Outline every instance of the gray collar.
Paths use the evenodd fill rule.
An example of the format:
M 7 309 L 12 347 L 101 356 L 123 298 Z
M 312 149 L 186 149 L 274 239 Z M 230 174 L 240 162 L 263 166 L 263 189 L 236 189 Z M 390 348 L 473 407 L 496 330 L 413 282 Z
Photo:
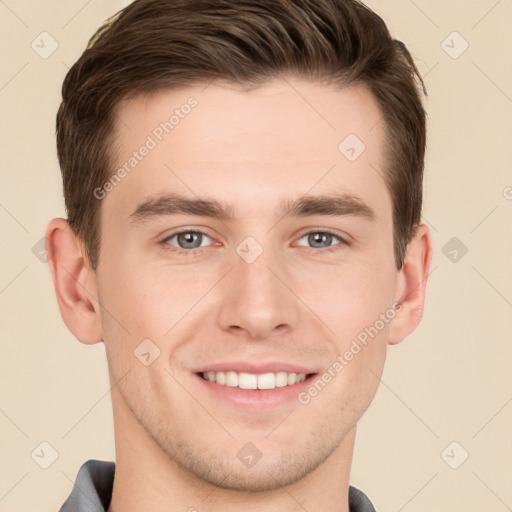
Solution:
M 92 459 L 85 462 L 80 468 L 71 493 L 58 512 L 106 512 L 110 504 L 112 494 L 115 470 L 115 462 L 96 460 Z M 357 488 L 349 486 L 349 502 L 350 512 L 375 512 L 375 509 L 366 495 Z

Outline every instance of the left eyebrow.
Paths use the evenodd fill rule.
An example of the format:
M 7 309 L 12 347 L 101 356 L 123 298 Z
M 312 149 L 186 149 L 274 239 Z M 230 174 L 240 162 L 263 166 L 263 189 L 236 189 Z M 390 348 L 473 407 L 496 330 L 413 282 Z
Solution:
M 287 215 L 300 217 L 317 215 L 332 216 L 351 216 L 362 217 L 374 222 L 376 216 L 374 210 L 369 206 L 359 197 L 351 194 L 343 193 L 314 196 L 305 196 L 293 201 L 287 200 L 283 201 L 277 211 L 282 213 L 282 215 Z

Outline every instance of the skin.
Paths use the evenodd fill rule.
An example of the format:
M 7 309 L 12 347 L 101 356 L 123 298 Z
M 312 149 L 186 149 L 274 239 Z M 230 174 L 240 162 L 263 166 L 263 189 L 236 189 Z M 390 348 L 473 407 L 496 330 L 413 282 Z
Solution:
M 62 316 L 69 329 L 83 344 L 105 342 L 112 392 L 116 446 L 116 475 L 110 512 L 131 512 L 151 507 L 152 512 L 193 510 L 296 511 L 301 510 L 348 511 L 348 485 L 357 423 L 376 393 L 388 346 L 399 342 L 415 329 L 421 318 L 432 247 L 427 226 L 420 225 L 408 247 L 403 268 L 396 270 L 393 252 L 392 200 L 383 178 L 384 125 L 375 99 L 361 84 L 340 90 L 298 79 L 277 79 L 247 93 L 233 85 L 217 83 L 133 98 L 118 107 L 116 170 L 161 122 L 193 96 L 199 103 L 102 201 L 101 250 L 97 272 L 91 271 L 81 240 L 74 235 L 64 219 L 52 219 L 47 228 L 49 263 Z M 277 360 L 303 365 L 321 374 L 347 350 L 356 336 L 400 300 L 401 308 L 385 326 L 306 406 L 293 399 L 275 406 L 241 407 L 211 393 L 193 370 L 208 364 L 235 360 L 263 362 Z M 235 216 L 230 221 L 188 214 L 160 215 L 133 224 L 129 215 L 146 199 L 162 192 L 219 200 L 231 207 Z M 373 220 L 360 215 L 294 217 L 275 212 L 281 200 L 328 194 L 334 191 L 359 197 L 376 214 Z M 365 142 L 366 150 L 352 163 L 337 148 L 350 132 Z M 179 237 L 169 238 L 179 227 L 205 233 L 199 248 L 179 250 Z M 160 349 L 160 356 L 147 367 L 132 352 L 148 337 Z M 249 235 L 264 249 L 252 264 L 240 257 L 235 248 Z M 242 464 L 236 453 L 249 441 L 263 454 L 252 468 Z M 335 237 L 317 245 L 306 235 L 330 230 L 351 243 L 343 243 Z

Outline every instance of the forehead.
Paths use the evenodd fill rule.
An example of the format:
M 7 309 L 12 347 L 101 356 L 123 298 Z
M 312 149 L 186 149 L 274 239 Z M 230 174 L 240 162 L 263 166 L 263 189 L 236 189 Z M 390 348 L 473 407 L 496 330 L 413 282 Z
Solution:
M 383 178 L 383 154 L 384 128 L 376 98 L 363 86 L 359 85 L 339 89 L 302 80 L 276 79 L 248 92 L 232 84 L 211 84 L 164 91 L 151 95 L 137 96 L 120 103 L 116 111 L 115 141 L 117 149 L 113 172 L 124 166 L 123 181 L 109 194 L 107 202 L 135 203 L 142 198 L 171 189 L 198 196 L 214 194 L 221 199 L 240 199 L 240 205 L 246 204 L 246 200 L 281 199 L 285 193 L 292 195 L 303 194 L 310 190 L 320 192 L 366 190 L 366 194 L 381 194 L 386 187 Z

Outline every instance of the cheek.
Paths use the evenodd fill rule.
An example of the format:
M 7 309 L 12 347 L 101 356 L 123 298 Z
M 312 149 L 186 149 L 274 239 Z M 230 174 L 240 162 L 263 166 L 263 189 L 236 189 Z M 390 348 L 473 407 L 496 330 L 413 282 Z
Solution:
M 148 338 L 161 338 L 189 312 L 211 286 L 208 279 L 201 279 L 195 274 L 185 272 L 182 268 L 158 265 L 141 261 L 131 261 L 128 257 L 125 261 L 120 260 L 109 268 L 105 267 L 101 280 L 105 310 L 109 311 L 104 317 L 105 322 L 109 320 L 106 316 L 118 321 L 126 330 L 134 336 Z
M 361 330 L 372 325 L 379 319 L 381 314 L 389 314 L 389 310 L 392 304 L 396 274 L 390 264 L 386 269 L 374 264 L 351 265 L 326 268 L 317 271 L 301 281 L 300 287 L 305 301 L 322 319 L 334 332 L 338 349 L 343 348 L 347 341 L 356 336 Z
M 334 283 L 331 289 L 332 299 L 331 305 L 332 315 L 336 315 L 333 322 L 335 334 L 334 339 L 336 354 L 335 360 L 331 362 L 331 372 L 337 369 L 334 388 L 340 396 L 345 396 L 348 402 L 360 415 L 366 409 L 376 392 L 382 372 L 386 356 L 390 324 L 396 314 L 393 304 L 394 269 L 390 267 L 388 271 L 375 265 L 369 265 L 362 268 L 354 268 Z M 345 395 L 349 389 L 351 397 Z

